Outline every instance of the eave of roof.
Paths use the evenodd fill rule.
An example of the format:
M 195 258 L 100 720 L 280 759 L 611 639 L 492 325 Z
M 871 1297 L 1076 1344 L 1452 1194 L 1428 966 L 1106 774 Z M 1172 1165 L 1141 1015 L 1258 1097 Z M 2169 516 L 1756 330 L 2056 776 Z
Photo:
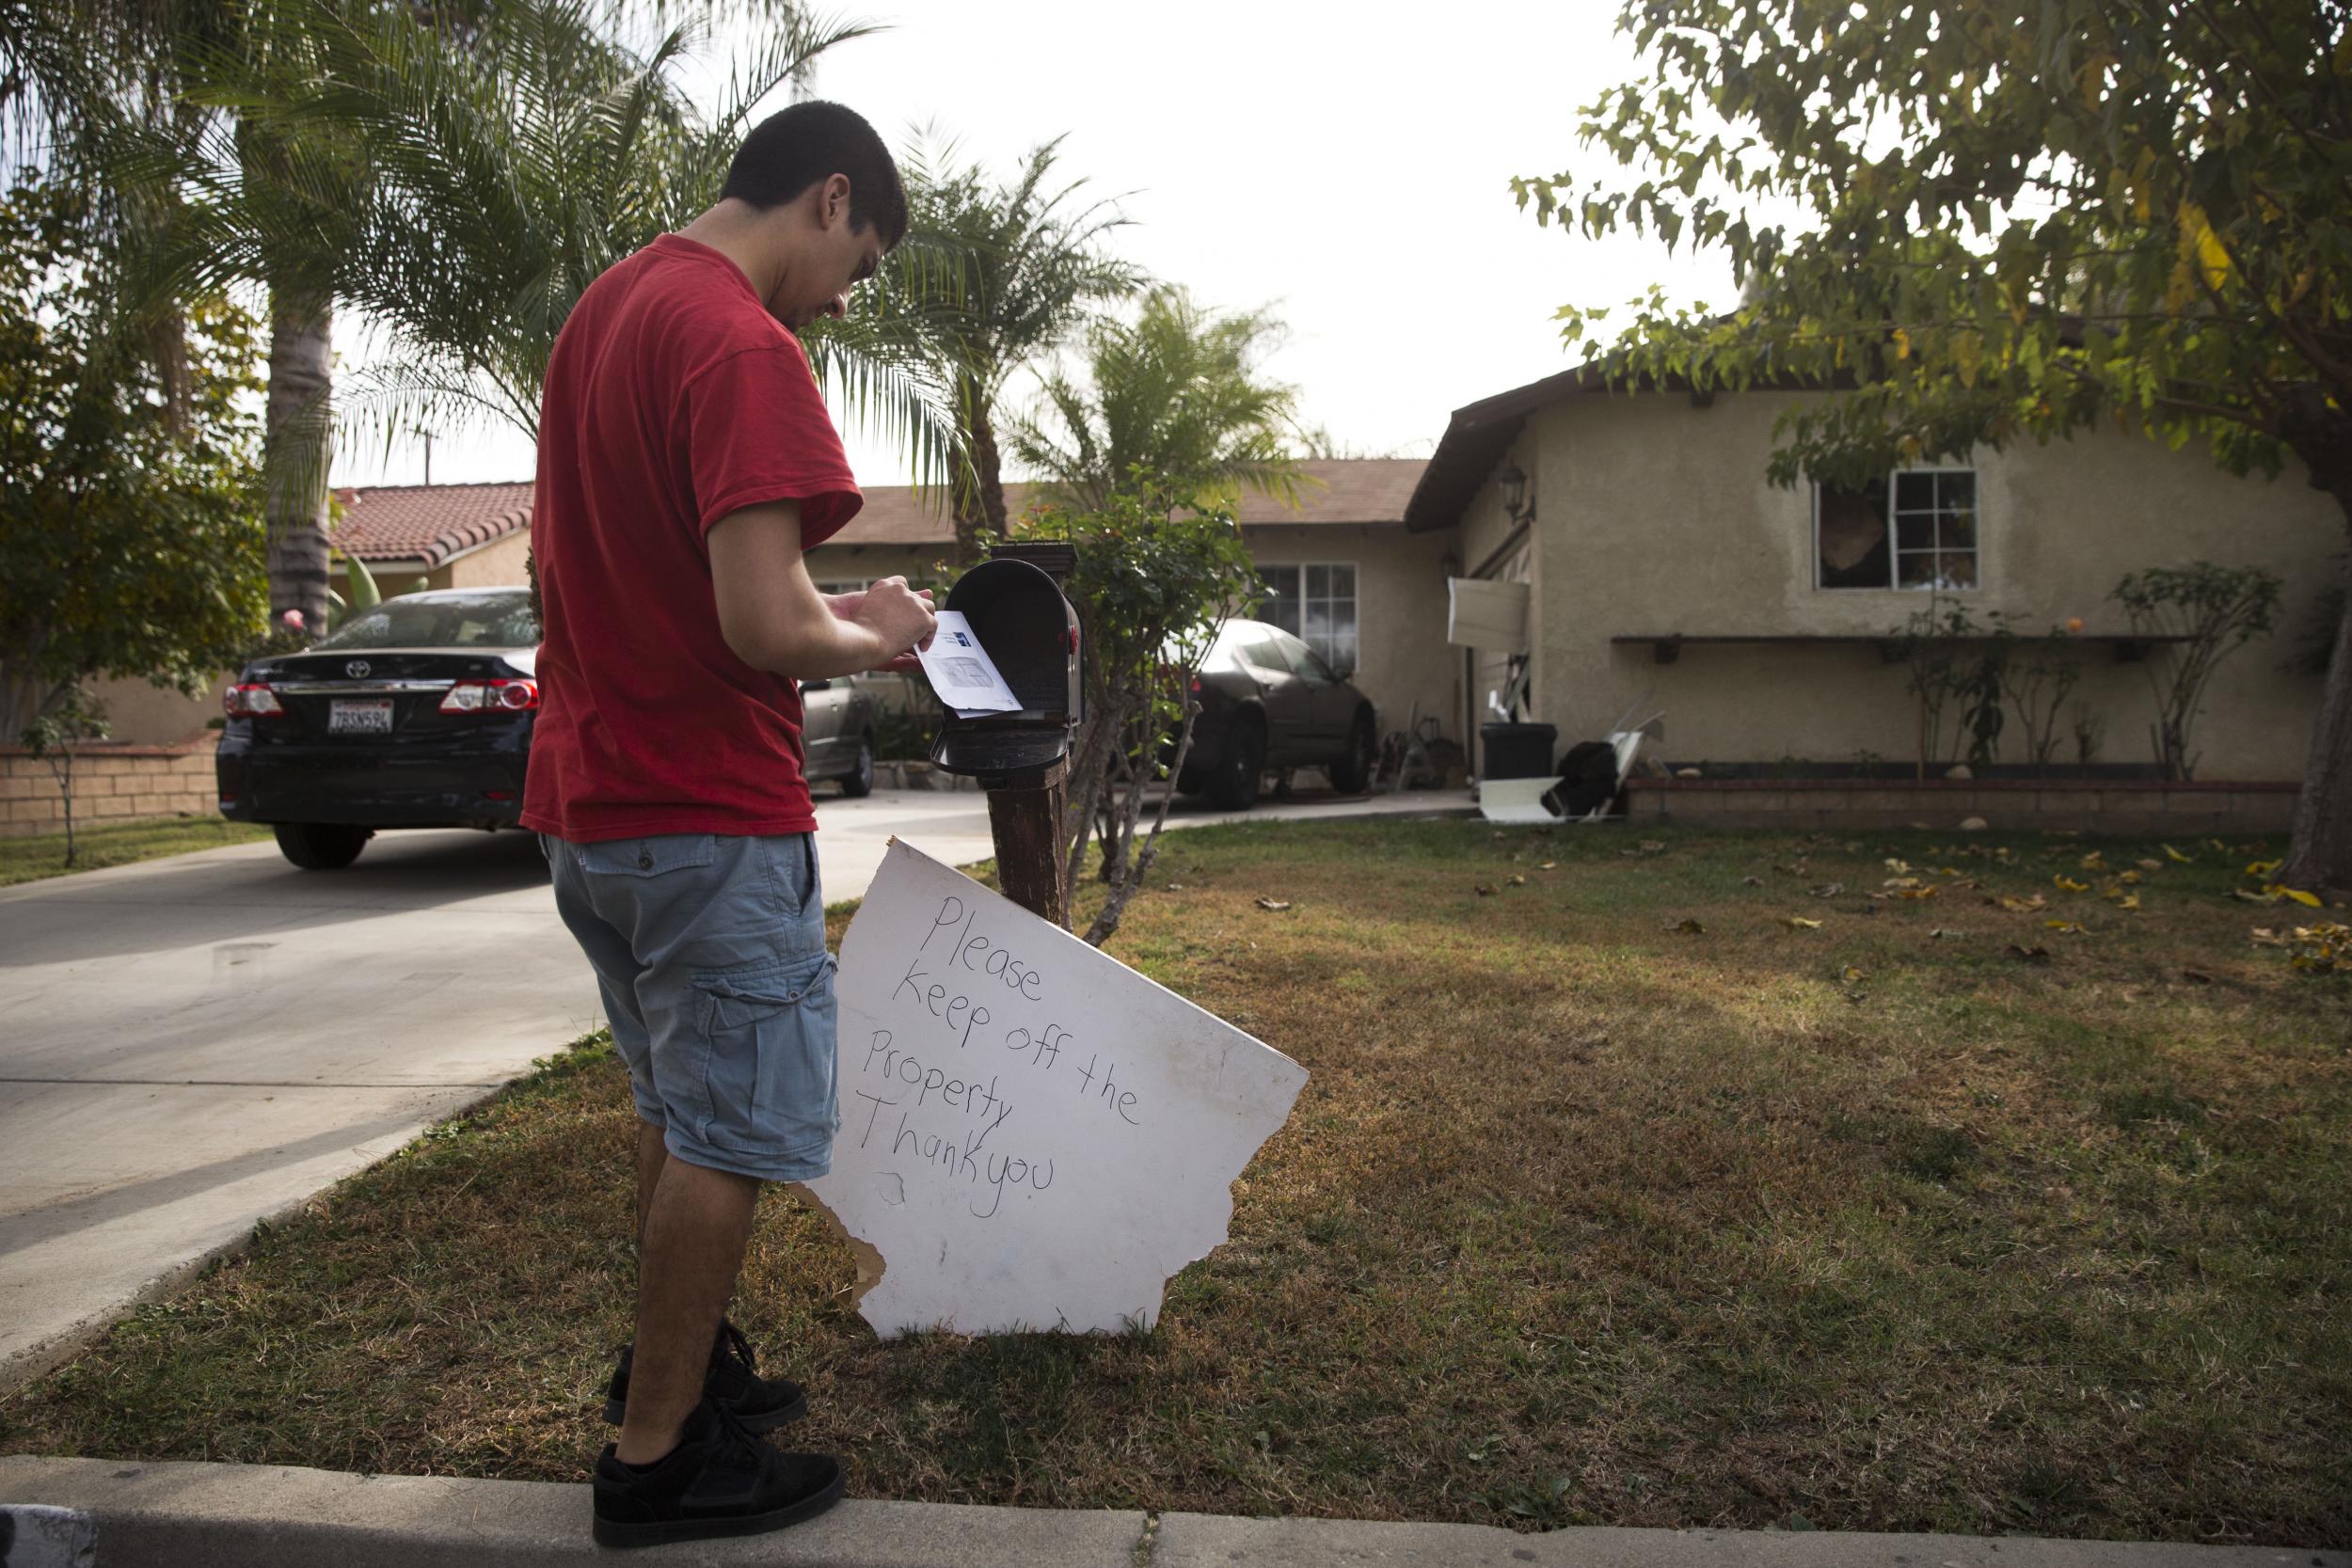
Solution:
M 1531 413 L 1568 397 L 1607 388 L 1597 368 L 1589 363 L 1459 408 L 1453 413 L 1446 431 L 1406 507 L 1405 519 L 1410 531 L 1424 532 L 1453 526 L 1468 503 L 1517 439 Z

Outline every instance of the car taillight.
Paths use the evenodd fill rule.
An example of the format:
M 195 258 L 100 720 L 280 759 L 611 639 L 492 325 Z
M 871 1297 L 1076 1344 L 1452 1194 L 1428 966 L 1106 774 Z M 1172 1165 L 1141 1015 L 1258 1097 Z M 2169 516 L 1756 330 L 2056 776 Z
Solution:
M 535 709 L 540 704 L 535 681 L 526 680 L 495 679 L 484 682 L 463 682 L 453 685 L 438 706 L 441 712 L 456 714 L 515 712 Z
M 1195 695 L 1201 693 L 1204 689 L 1201 680 L 1196 676 L 1190 681 L 1189 686 L 1190 692 Z
M 282 716 L 285 711 L 272 689 L 265 684 L 249 683 L 231 686 L 223 692 L 224 712 L 230 718 L 254 718 Z

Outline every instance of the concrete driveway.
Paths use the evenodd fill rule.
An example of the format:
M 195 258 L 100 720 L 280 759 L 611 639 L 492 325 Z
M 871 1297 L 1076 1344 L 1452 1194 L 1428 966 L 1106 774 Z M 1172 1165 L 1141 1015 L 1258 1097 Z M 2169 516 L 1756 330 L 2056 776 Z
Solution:
M 434 832 L 381 834 L 345 872 L 299 872 L 264 842 L 0 890 L 0 1389 L 38 1372 L 136 1298 L 165 1288 L 269 1215 L 366 1166 L 602 1022 L 587 967 L 554 913 L 543 862 L 529 835 Z M 895 834 L 951 865 L 992 854 L 984 798 L 976 793 L 880 792 L 863 800 L 819 798 L 821 871 L 828 902 L 862 895 Z M 1257 816 L 1426 814 L 1458 805 L 1458 796 L 1421 795 L 1369 801 L 1267 802 Z M 1181 826 L 1233 816 L 1180 806 Z

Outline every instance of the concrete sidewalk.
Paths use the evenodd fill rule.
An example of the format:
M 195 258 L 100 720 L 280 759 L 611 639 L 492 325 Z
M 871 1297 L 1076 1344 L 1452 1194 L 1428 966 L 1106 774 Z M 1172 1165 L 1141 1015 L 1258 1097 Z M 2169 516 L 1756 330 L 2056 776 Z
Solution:
M 1490 1527 L 1038 1510 L 850 1500 L 806 1525 L 768 1536 L 612 1553 L 592 1544 L 585 1485 L 347 1475 L 302 1468 L 0 1457 L 0 1505 L 45 1504 L 86 1513 L 96 1538 L 96 1568 L 469 1568 L 602 1564 L 856 1568 L 1230 1568 L 1233 1563 L 1301 1568 L 2352 1568 L 2352 1553 L 2283 1548 L 1904 1535 L 1573 1528 L 1527 1536 Z

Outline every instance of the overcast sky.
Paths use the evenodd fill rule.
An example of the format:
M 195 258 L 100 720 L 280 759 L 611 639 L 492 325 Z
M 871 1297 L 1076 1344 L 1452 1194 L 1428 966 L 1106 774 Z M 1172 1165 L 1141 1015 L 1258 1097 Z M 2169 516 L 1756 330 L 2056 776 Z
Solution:
M 1658 281 L 1677 302 L 1730 305 L 1735 293 L 1719 255 L 1694 260 L 1629 237 L 1592 244 L 1540 228 L 1513 204 L 1510 176 L 1596 167 L 1604 157 L 1575 147 L 1575 109 L 1636 69 L 1629 42 L 1614 35 L 1614 0 L 1466 0 L 1412 9 L 1414 31 L 1388 25 L 1399 13 L 1281 0 L 1201 0 L 1172 11 L 1105 7 L 1097 0 L 880 0 L 863 12 L 891 30 L 841 46 L 819 64 L 817 93 L 860 109 L 895 146 L 930 124 L 1001 174 L 1029 147 L 1066 133 L 1059 169 L 1120 200 L 1133 224 L 1115 237 L 1124 255 L 1213 306 L 1272 306 L 1289 332 L 1266 371 L 1300 388 L 1303 419 L 1356 451 L 1422 456 L 1431 451 L 1453 408 L 1568 367 L 1551 315 L 1562 303 L 1617 305 Z M 432 475 L 437 483 L 530 478 L 533 454 L 521 436 L 501 433 L 436 442 Z M 417 483 L 422 451 L 377 448 L 339 458 L 337 483 Z M 903 455 L 850 428 L 850 456 L 866 484 L 907 483 Z M 346 363 L 367 352 L 355 336 L 341 344 Z

